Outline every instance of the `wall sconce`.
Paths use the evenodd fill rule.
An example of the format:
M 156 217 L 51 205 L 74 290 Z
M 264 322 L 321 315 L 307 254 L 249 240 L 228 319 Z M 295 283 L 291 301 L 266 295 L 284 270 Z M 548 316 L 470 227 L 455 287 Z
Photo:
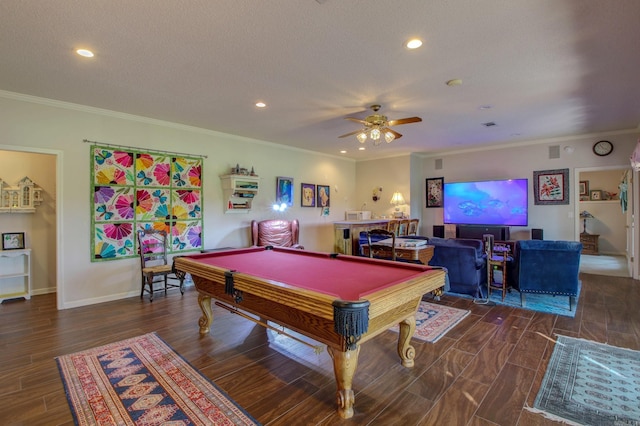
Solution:
M 383 187 L 377 187 L 373 189 L 372 199 L 375 203 L 376 202 L 380 199 L 380 192 L 382 192 Z
M 403 217 L 404 213 L 400 211 L 399 205 L 403 205 L 407 203 L 406 202 L 402 194 L 398 191 L 397 191 L 395 192 L 394 192 L 391 200 L 390 203 L 395 206 L 395 217 Z

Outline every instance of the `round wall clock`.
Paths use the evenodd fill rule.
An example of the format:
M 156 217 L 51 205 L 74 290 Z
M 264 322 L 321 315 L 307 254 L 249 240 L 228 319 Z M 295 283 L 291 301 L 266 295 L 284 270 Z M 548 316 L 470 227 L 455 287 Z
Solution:
M 613 150 L 613 145 L 610 141 L 603 140 L 596 142 L 593 146 L 593 153 L 599 156 L 605 156 L 610 154 Z

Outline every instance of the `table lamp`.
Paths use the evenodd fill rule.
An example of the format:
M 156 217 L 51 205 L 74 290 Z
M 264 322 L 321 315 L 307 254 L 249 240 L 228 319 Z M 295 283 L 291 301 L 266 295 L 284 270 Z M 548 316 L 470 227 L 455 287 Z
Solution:
M 592 214 L 585 210 L 580 213 L 580 216 L 583 220 L 583 234 L 588 234 L 586 231 L 586 225 L 587 219 L 594 218 L 594 217 Z
M 394 192 L 391 200 L 390 203 L 395 206 L 395 217 L 403 217 L 403 212 L 400 212 L 400 210 L 399 206 L 405 204 L 406 204 L 406 202 L 403 196 L 400 192 L 396 191 L 397 192 Z

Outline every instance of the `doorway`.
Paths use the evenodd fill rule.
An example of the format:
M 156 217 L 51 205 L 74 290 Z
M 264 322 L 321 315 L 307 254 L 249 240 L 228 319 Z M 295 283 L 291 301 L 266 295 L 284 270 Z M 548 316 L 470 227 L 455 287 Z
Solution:
M 584 250 L 581 260 L 581 271 L 588 273 L 595 273 L 600 275 L 621 276 L 633 276 L 635 270 L 634 261 L 635 246 L 634 242 L 633 209 L 634 202 L 631 198 L 633 191 L 631 187 L 632 181 L 629 177 L 631 173 L 629 166 L 615 166 L 611 167 L 575 168 L 575 189 L 574 193 L 575 209 L 575 236 L 576 241 L 584 240 L 583 244 L 587 244 L 589 250 Z M 623 181 L 627 184 L 626 198 L 627 196 L 626 210 L 623 211 L 620 199 L 620 195 Z
M 61 229 L 61 173 L 62 152 L 56 150 L 0 145 L 0 170 L 4 173 L 0 177 L 12 184 L 12 179 L 21 178 L 27 176 L 43 189 L 44 202 L 38 206 L 34 214 L 15 214 L 7 213 L 3 220 L 1 225 L 3 232 L 14 230 L 26 232 L 25 239 L 32 251 L 31 274 L 31 295 L 35 295 L 56 292 L 58 310 L 63 306 L 62 282 Z

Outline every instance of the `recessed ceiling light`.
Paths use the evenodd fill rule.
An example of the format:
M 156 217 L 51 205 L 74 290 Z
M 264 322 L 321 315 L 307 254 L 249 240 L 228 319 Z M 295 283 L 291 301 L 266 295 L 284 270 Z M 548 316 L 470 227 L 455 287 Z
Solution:
M 423 42 L 419 39 L 412 39 L 408 41 L 405 46 L 409 49 L 416 49 L 422 46 Z
M 94 57 L 94 53 L 92 51 L 85 49 L 78 49 L 76 52 L 78 55 L 89 58 Z
M 359 147 L 360 152 L 361 151 L 364 151 L 365 149 L 365 147 Z
M 343 154 L 347 153 L 347 151 L 345 150 L 341 150 L 340 153 Z
M 256 107 L 261 108 L 265 108 L 266 106 L 267 105 L 263 102 L 257 102 L 255 105 Z

